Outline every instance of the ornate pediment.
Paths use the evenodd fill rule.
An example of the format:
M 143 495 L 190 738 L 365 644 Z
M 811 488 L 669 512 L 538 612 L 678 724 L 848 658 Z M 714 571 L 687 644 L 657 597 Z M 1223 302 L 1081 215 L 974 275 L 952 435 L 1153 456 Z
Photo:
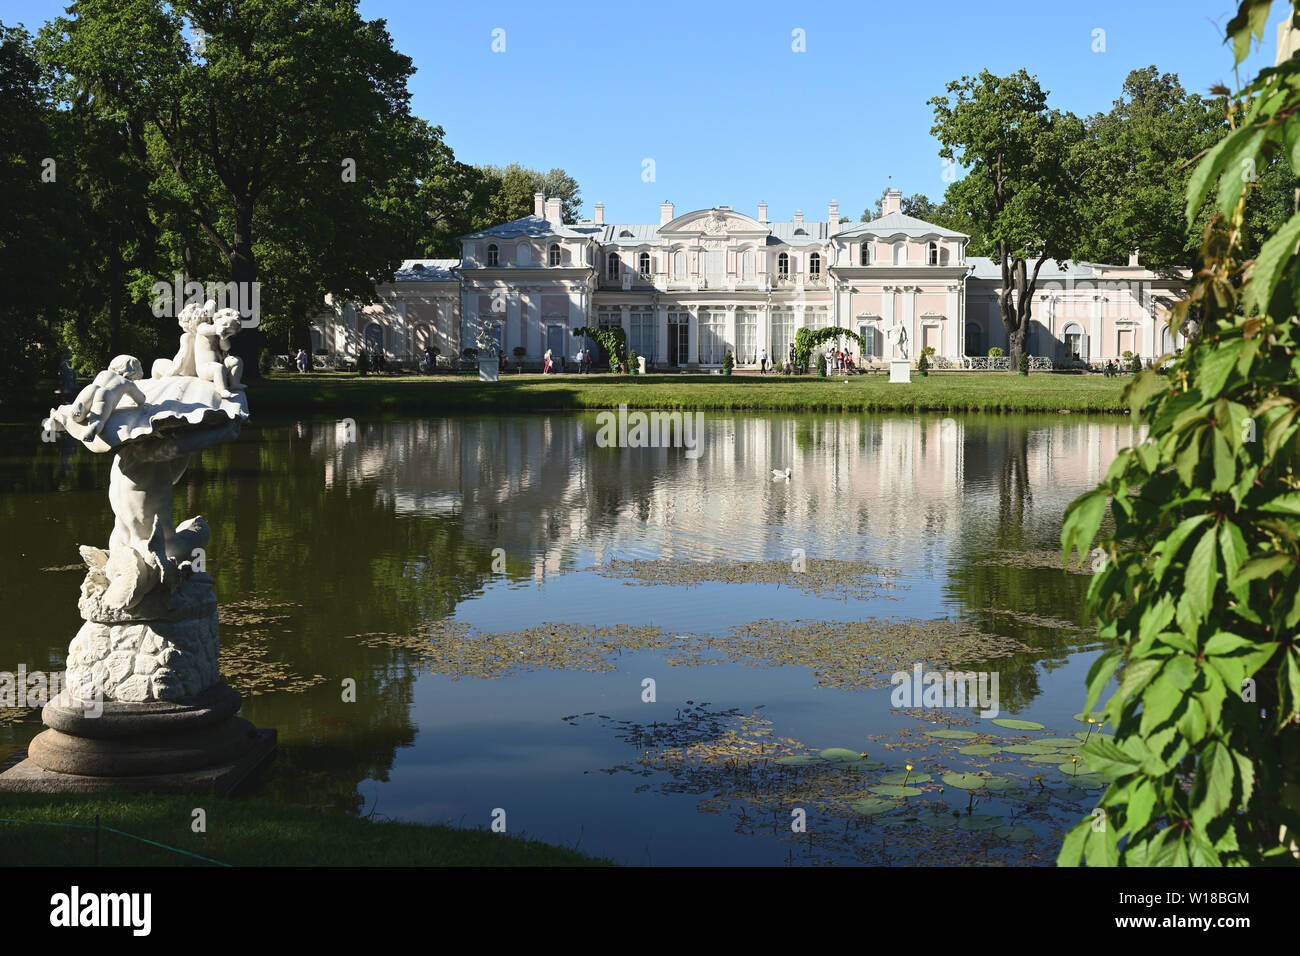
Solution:
M 729 209 L 715 208 L 694 211 L 676 218 L 660 227 L 659 234 L 674 233 L 696 234 L 705 237 L 722 239 L 732 234 L 767 234 L 771 231 L 768 226 L 752 218 Z

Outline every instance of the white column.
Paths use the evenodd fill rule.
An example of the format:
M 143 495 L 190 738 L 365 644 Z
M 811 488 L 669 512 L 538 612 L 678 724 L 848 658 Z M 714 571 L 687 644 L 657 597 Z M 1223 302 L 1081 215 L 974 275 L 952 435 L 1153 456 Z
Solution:
M 656 321 L 656 332 L 655 361 L 660 364 L 666 363 L 668 354 L 668 310 L 666 305 L 660 304 L 655 307 Z
M 699 360 L 699 307 L 692 304 L 689 308 L 690 316 L 688 335 L 688 364 L 695 365 Z
M 910 358 L 915 361 L 919 356 L 924 343 L 918 334 L 919 330 L 917 325 L 916 306 L 916 287 L 904 287 L 905 295 L 903 301 L 903 322 L 908 332 Z
M 623 330 L 626 344 L 629 351 L 631 348 L 631 342 L 630 305 L 624 304 L 620 306 L 620 324 Z
M 726 307 L 726 340 L 724 344 L 724 356 L 726 351 L 734 351 L 736 344 L 736 325 L 735 314 L 736 308 L 735 304 L 728 304 Z
M 1105 301 L 1104 296 L 1094 294 L 1092 314 L 1090 324 L 1089 361 L 1095 361 L 1103 358 L 1103 347 L 1102 336 Z
M 958 301 L 957 286 L 948 286 L 946 310 L 947 341 L 945 346 L 947 357 L 955 361 L 959 360 L 963 350 L 960 345 L 963 337 L 964 328 L 958 310 Z

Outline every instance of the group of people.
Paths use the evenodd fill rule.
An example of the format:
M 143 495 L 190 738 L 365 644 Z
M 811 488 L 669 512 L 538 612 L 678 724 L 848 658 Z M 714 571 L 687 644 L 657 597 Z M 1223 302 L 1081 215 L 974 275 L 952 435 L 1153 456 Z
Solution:
M 854 358 L 851 352 L 841 349 L 837 351 L 833 348 L 828 348 L 826 353 L 827 367 L 828 371 L 852 372 L 855 368 Z
M 576 371 L 580 374 L 586 374 L 590 373 L 594 356 L 591 348 L 584 346 L 578 350 L 574 357 Z M 545 352 L 543 358 L 543 374 L 550 374 L 565 371 L 563 366 L 564 360 L 562 356 L 557 360 L 553 350 L 548 348 Z
M 1103 367 L 1102 372 L 1105 377 L 1112 377 L 1120 375 L 1123 370 L 1120 365 L 1113 360 L 1108 360 Z

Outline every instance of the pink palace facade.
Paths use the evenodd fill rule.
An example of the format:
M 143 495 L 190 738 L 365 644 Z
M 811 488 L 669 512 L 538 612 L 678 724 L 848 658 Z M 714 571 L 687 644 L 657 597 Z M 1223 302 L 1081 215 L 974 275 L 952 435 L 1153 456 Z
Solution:
M 787 221 L 770 220 L 767 203 L 758 203 L 755 217 L 724 205 L 677 215 L 671 202 L 662 203 L 656 224 L 606 224 L 603 204 L 595 204 L 595 218 L 567 225 L 561 220 L 561 201 L 536 194 L 534 214 L 462 237 L 460 260 L 408 260 L 373 305 L 337 304 L 315 322 L 313 346 L 347 361 L 355 358 L 360 347 L 383 348 L 389 361 L 415 363 L 428 345 L 453 358 L 484 335 L 497 341 L 512 360 L 518 347 L 531 364 L 548 351 L 571 358 L 582 344 L 571 332 L 584 326 L 622 326 L 630 348 L 656 369 L 718 368 L 730 349 L 740 367 L 755 367 L 764 349 L 773 361 L 787 358 L 797 328 L 849 327 L 864 337 L 866 349 L 847 344 L 863 364 L 884 364 L 891 356 L 883 333 L 897 323 L 906 329 L 909 356 L 914 363 L 922 347 L 933 347 L 938 366 L 978 367 L 991 346 L 1008 347 L 996 301 L 1000 271 L 990 259 L 966 256 L 968 236 L 902 214 L 900 191 L 889 190 L 879 219 L 863 223 L 841 222 L 837 202 L 829 202 L 824 220 L 805 219 L 799 210 Z M 1120 360 L 1126 351 L 1151 360 L 1178 347 L 1169 330 L 1169 308 L 1183 293 L 1185 279 L 1164 277 L 1139 266 L 1136 254 L 1126 266 L 1048 262 L 1040 273 L 1027 351 L 1055 367 Z

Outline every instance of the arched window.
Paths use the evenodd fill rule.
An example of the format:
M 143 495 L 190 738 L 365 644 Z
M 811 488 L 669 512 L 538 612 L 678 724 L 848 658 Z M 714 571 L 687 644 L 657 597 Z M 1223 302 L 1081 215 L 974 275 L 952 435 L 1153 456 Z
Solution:
M 906 243 L 899 242 L 894 245 L 893 250 L 893 261 L 894 265 L 906 265 L 907 261 L 906 254 Z
M 549 264 L 554 267 L 561 265 L 561 250 L 559 244 L 552 244 L 549 248 Z
M 651 275 L 651 255 L 647 252 L 641 252 L 638 259 L 639 265 L 639 275 L 648 279 Z
M 788 278 L 790 274 L 790 258 L 788 253 L 783 252 L 778 255 L 778 278 Z
M 687 272 L 686 263 L 686 254 L 682 251 L 676 251 L 673 255 L 673 268 L 674 276 L 680 278 L 685 277 Z
M 814 252 L 810 254 L 808 262 L 808 271 L 810 276 L 815 277 L 819 276 L 821 272 L 821 258 L 819 253 Z
M 516 253 L 516 265 L 525 266 L 532 264 L 532 250 L 530 245 L 526 243 L 521 243 L 517 246 Z
M 499 265 L 499 252 L 497 244 L 489 244 L 487 248 L 487 266 L 495 266 Z
M 939 247 L 937 242 L 932 241 L 928 244 L 927 251 L 927 265 L 939 265 Z
M 621 261 L 620 257 L 616 252 L 609 256 L 607 263 L 607 275 L 610 280 L 618 280 L 621 275 Z
M 871 255 L 870 251 L 871 247 L 870 242 L 864 241 L 860 247 L 859 258 L 861 267 L 870 265 Z

